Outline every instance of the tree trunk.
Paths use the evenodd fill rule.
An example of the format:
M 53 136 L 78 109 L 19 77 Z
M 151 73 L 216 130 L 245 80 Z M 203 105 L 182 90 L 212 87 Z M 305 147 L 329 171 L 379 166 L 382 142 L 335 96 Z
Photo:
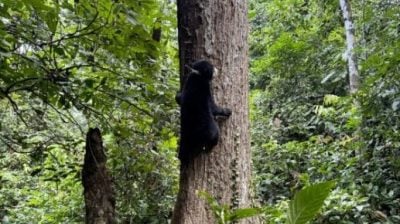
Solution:
M 344 22 L 346 34 L 346 44 L 347 46 L 346 55 L 348 63 L 349 81 L 350 89 L 350 93 L 354 93 L 358 90 L 359 86 L 359 73 L 357 65 L 357 59 L 354 51 L 355 45 L 354 25 L 353 23 L 350 4 L 348 0 L 340 0 L 340 5 L 343 15 Z
M 84 189 L 84 193 L 86 209 L 86 219 L 85 223 L 90 224 L 104 224 L 115 223 L 114 214 L 115 216 L 115 197 L 111 179 L 106 168 L 106 161 L 107 159 L 104 151 L 101 134 L 99 128 L 89 129 L 86 140 L 86 150 L 82 174 L 82 181 Z
M 213 80 L 213 92 L 217 105 L 232 108 L 232 116 L 227 120 L 220 123 L 220 139 L 218 145 L 208 154 L 202 153 L 185 167 L 181 167 L 180 180 L 180 188 L 173 216 L 172 224 L 210 224 L 215 222 L 212 212 L 204 200 L 199 198 L 195 191 L 205 191 L 218 200 L 220 204 L 229 204 L 231 208 L 250 207 L 250 194 L 251 160 L 249 133 L 248 82 L 248 57 L 247 36 L 248 32 L 247 9 L 247 1 L 243 0 L 220 1 L 216 0 L 178 0 L 178 20 L 180 64 L 181 84 L 184 71 L 184 66 L 193 62 L 198 59 L 205 59 L 211 62 L 218 70 L 218 74 Z M 240 222 L 243 223 L 258 223 L 254 220 Z

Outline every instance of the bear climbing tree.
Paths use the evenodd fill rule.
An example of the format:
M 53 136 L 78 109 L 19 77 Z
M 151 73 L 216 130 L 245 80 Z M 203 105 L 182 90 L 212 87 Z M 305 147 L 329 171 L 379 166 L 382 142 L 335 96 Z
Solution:
M 185 66 L 188 68 L 189 72 L 183 86 L 182 92 L 178 94 L 176 98 L 181 107 L 181 134 L 179 153 L 179 159 L 181 160 L 181 164 L 186 164 L 193 158 L 202 152 L 210 152 L 213 147 L 218 144 L 219 136 L 219 127 L 215 120 L 216 116 L 227 118 L 231 115 L 231 109 L 218 107 L 215 103 L 211 88 L 211 83 L 214 72 L 214 66 L 206 60 L 198 60 L 191 66 Z

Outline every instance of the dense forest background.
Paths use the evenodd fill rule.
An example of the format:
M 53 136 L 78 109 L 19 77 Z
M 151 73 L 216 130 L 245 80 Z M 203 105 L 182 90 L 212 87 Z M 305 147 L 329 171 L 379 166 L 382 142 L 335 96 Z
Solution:
M 167 223 L 170 218 L 178 188 L 179 162 L 176 156 L 178 134 L 179 110 L 174 98 L 179 86 L 177 43 L 176 5 L 174 1 L 149 0 L 143 1 L 78 1 L 2 0 L 0 4 L 0 217 L 1 223 L 81 223 L 85 219 L 81 177 L 86 131 L 95 125 L 101 129 L 117 194 L 117 220 L 126 223 Z M 347 68 L 345 27 L 339 1 L 275 0 L 249 0 L 249 17 L 251 22 L 250 45 L 251 129 L 254 173 L 253 177 L 254 197 L 258 204 L 266 208 L 263 217 L 266 223 L 284 223 L 289 200 L 297 190 L 314 183 L 335 179 L 337 185 L 312 223 L 400 223 L 400 3 L 395 0 L 369 0 L 351 1 L 356 43 L 355 53 L 360 75 L 360 85 L 355 93 L 350 94 Z

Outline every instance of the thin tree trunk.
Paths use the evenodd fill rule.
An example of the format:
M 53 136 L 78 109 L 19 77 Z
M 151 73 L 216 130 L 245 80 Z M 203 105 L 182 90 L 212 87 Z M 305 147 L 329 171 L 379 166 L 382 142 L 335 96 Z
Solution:
M 346 55 L 348 63 L 349 81 L 350 89 L 350 93 L 354 93 L 358 90 L 359 86 L 359 73 L 357 65 L 357 59 L 354 51 L 355 45 L 354 25 L 353 23 L 350 4 L 348 0 L 340 0 L 340 5 L 343 15 L 344 22 L 346 34 L 346 44 L 347 46 Z
M 245 207 L 250 207 L 250 191 L 251 161 L 248 110 L 248 56 L 247 37 L 248 33 L 247 10 L 247 0 L 220 1 L 216 0 L 178 0 L 178 18 L 180 67 L 181 81 L 185 64 L 189 64 L 198 59 L 207 59 L 219 70 L 218 74 L 213 81 L 213 92 L 218 106 L 232 108 L 232 116 L 227 120 L 220 123 L 221 134 L 218 145 L 208 154 L 202 154 L 195 158 L 186 168 L 181 167 L 180 180 L 180 188 L 173 216 L 172 224 L 213 224 L 215 220 L 209 206 L 197 196 L 196 191 L 205 191 L 210 194 L 222 204 L 229 204 L 232 208 Z M 247 220 L 240 223 L 259 223 L 255 220 Z
M 90 224 L 104 224 L 115 223 L 115 197 L 111 178 L 107 171 L 106 164 L 107 159 L 104 150 L 101 134 L 99 128 L 89 129 L 86 140 L 86 150 L 82 174 L 82 181 L 84 188 L 84 193 L 86 209 L 86 219 L 85 223 Z

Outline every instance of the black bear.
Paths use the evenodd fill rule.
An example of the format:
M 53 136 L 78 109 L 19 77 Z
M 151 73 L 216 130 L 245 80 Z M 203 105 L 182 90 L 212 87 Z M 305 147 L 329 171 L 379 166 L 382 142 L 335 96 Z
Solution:
M 219 137 L 219 130 L 218 125 L 215 119 L 216 116 L 227 118 L 231 115 L 231 109 L 218 107 L 215 103 L 211 89 L 211 81 L 213 77 L 214 70 L 214 66 L 206 60 L 198 60 L 190 66 L 185 66 L 190 72 L 184 80 L 182 91 L 176 95 L 176 99 L 181 108 L 181 135 L 179 153 L 179 157 L 181 163 L 185 163 L 199 154 L 204 151 L 208 152 L 218 143 Z

